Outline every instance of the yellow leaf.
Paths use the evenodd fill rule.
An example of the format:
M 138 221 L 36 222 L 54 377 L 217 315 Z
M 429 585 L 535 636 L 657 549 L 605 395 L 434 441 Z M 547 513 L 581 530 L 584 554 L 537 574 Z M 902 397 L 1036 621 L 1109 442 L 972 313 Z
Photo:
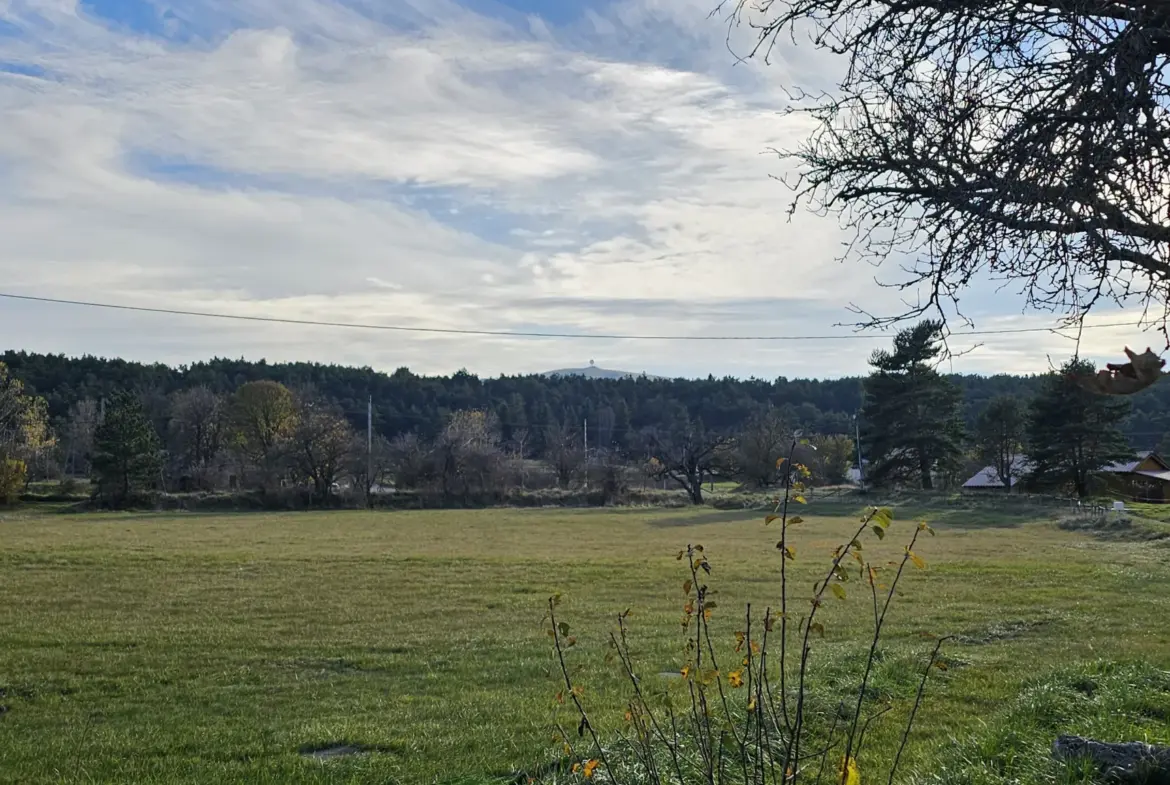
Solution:
M 684 680 L 688 678 L 691 670 L 690 665 L 683 667 L 680 672 L 681 676 Z
M 583 771 L 584 777 L 588 779 L 592 778 L 595 770 L 599 764 L 599 761 L 595 759 L 591 759 L 584 764 Z M 858 784 L 850 783 L 850 785 L 856 785 Z
M 809 630 L 817 633 L 823 638 L 825 634 L 825 630 L 824 625 L 818 622 L 815 622 L 809 625 Z
M 794 516 L 788 520 L 788 524 L 792 525 L 799 524 L 804 522 L 803 518 L 799 516 Z
M 684 594 L 689 594 L 693 585 L 691 580 L 684 581 L 683 588 Z
M 800 504 L 807 504 L 807 501 L 803 495 L 796 495 L 793 500 Z
M 755 696 L 749 700 L 747 707 L 747 711 L 751 712 L 755 710 L 756 704 Z
M 786 461 L 786 457 L 779 457 L 776 462 L 776 468 L 779 469 L 782 464 Z
M 872 528 L 873 532 L 880 540 L 885 538 L 885 531 L 882 527 L 875 524 Z
M 741 631 L 737 631 L 735 634 L 736 642 L 735 652 L 739 652 L 742 648 L 745 642 L 746 637 L 745 633 Z
M 728 672 L 728 682 L 731 687 L 736 688 L 742 687 L 744 683 L 742 671 L 738 670 L 736 671 Z
M 925 569 L 926 563 L 918 556 L 908 549 L 907 548 L 907 553 L 910 559 L 918 569 Z
M 789 545 L 785 547 L 785 557 L 790 560 L 795 560 L 796 554 L 794 546 Z
M 773 514 L 769 514 L 765 519 L 765 524 L 768 525 L 775 521 L 780 519 L 780 516 Z
M 833 593 L 837 598 L 841 600 L 845 600 L 847 595 L 845 589 L 840 584 L 834 583 L 830 584 L 830 588 Z
M 860 773 L 855 758 L 849 757 L 847 761 L 843 759 L 840 773 L 841 773 L 843 781 L 843 785 L 861 785 Z

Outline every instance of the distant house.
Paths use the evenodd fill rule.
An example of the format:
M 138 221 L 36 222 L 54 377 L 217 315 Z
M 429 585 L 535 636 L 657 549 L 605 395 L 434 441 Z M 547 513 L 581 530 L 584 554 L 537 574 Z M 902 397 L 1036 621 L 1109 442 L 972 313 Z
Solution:
M 1164 503 L 1170 503 L 1170 465 L 1152 450 L 1136 453 L 1132 460 L 1116 463 L 1102 468 L 1099 473 L 1105 481 L 1110 494 L 1123 497 L 1130 501 Z M 986 466 L 963 484 L 963 489 L 978 491 L 992 490 L 1005 491 L 1005 485 L 994 466 Z M 1023 480 L 1031 469 L 1031 465 L 1025 456 L 1018 456 L 1013 464 L 1011 483 L 1013 490 Z
M 1101 470 L 1110 491 L 1115 494 L 1124 496 L 1132 501 L 1162 503 L 1170 502 L 1170 465 L 1152 450 L 1136 454 L 1133 460 L 1113 464 Z
M 979 491 L 992 490 L 1004 491 L 1006 486 L 997 469 L 993 464 L 983 468 L 963 484 L 962 488 L 966 490 L 975 490 Z M 1017 456 L 1013 462 L 1010 480 L 1011 489 L 1015 489 L 1030 469 L 1030 464 L 1025 456 Z

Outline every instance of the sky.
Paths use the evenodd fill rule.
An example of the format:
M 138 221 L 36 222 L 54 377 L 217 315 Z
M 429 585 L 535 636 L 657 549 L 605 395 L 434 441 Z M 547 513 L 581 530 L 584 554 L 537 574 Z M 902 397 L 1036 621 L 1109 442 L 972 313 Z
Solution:
M 0 293 L 266 317 L 478 330 L 689 336 L 851 334 L 851 302 L 881 314 L 899 311 L 899 294 L 876 283 L 897 273 L 839 260 L 847 237 L 835 219 L 801 211 L 787 217 L 786 162 L 767 151 L 796 146 L 811 130 L 800 116 L 784 115 L 786 87 L 830 88 L 841 64 L 806 42 L 782 43 L 769 63 L 736 61 L 753 34 L 710 15 L 717 0 L 190 0 L 175 4 L 144 0 L 0 0 Z M 405 333 L 202 319 L 0 299 L 0 347 L 180 364 L 213 357 L 329 362 L 424 372 L 525 373 L 586 364 L 671 376 L 828 377 L 864 373 L 870 351 L 890 344 L 886 333 L 844 341 L 721 342 L 549 339 Z M 1074 352 L 1070 339 L 1044 333 L 958 339 L 951 371 L 1042 373 Z M 1018 298 L 983 286 L 964 304 L 977 329 L 1047 326 L 1051 315 L 1022 313 Z M 1158 341 L 1133 329 L 1086 330 L 1080 354 L 1101 361 L 1119 356 L 1123 345 Z

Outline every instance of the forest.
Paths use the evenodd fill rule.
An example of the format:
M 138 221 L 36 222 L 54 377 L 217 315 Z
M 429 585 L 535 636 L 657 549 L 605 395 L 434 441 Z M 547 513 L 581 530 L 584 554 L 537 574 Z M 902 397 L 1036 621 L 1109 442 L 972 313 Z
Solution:
M 817 433 L 852 434 L 852 418 L 863 405 L 863 376 L 824 380 L 778 376 L 775 380 L 722 378 L 656 380 L 636 378 L 614 380 L 532 375 L 482 378 L 461 371 L 448 376 L 419 376 L 403 367 L 389 374 L 371 369 L 308 363 L 271 364 L 261 361 L 219 359 L 178 367 L 88 356 L 74 357 L 9 350 L 0 355 L 0 359 L 31 393 L 46 399 L 50 420 L 59 427 L 79 404 L 131 389 L 140 396 L 160 431 L 164 431 L 169 395 L 201 386 L 224 396 L 249 381 L 274 380 L 292 389 L 309 386 L 341 408 L 356 430 L 366 429 L 367 403 L 372 398 L 374 431 L 389 439 L 409 431 L 428 439 L 440 432 L 451 413 L 463 409 L 484 409 L 496 412 L 506 442 L 517 428 L 530 432 L 533 448 L 539 451 L 542 429 L 567 424 L 574 428 L 588 420 L 592 445 L 603 447 L 623 444 L 630 435 L 646 427 L 667 424 L 682 411 L 715 429 L 740 427 L 759 407 L 774 406 L 793 426 Z M 1028 399 L 1039 389 L 1042 376 L 990 375 L 943 375 L 960 389 L 962 419 L 969 428 L 992 399 L 1006 394 Z M 1121 427 L 1135 449 L 1157 449 L 1170 432 L 1170 385 L 1156 386 L 1132 397 L 1132 410 Z
M 1161 448 L 1170 423 L 1170 387 L 1160 384 L 1120 402 L 1089 394 L 1069 382 L 1072 371 L 1091 373 L 1093 367 L 1074 360 L 1062 374 L 976 376 L 939 374 L 941 325 L 926 320 L 897 334 L 892 349 L 873 352 L 869 376 L 837 379 L 597 379 L 571 375 L 504 376 L 481 379 L 462 370 L 449 376 L 419 376 L 403 367 L 391 373 L 333 365 L 217 359 L 176 368 L 100 358 L 6 352 L 0 357 L 0 402 L 7 497 L 35 479 L 88 477 L 97 480 L 96 494 L 117 506 L 139 491 L 301 491 L 322 502 L 349 488 L 370 501 L 376 487 L 423 490 L 444 499 L 501 501 L 510 488 L 604 488 L 604 502 L 619 499 L 636 474 L 684 490 L 693 503 L 702 503 L 704 487 L 719 478 L 762 489 L 778 483 L 782 458 L 796 456 L 812 484 L 843 483 L 851 466 L 858 466 L 858 437 L 873 484 L 953 487 L 981 465 L 995 465 L 1006 480 L 1020 455 L 1046 456 L 1035 476 L 1049 486 L 1090 494 L 1092 472 L 1137 450 Z

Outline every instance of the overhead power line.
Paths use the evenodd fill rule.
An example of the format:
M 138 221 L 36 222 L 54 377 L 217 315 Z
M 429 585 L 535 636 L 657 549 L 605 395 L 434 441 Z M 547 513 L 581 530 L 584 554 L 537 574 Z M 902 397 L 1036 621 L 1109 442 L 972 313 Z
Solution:
M 14 294 L 0 292 L 0 298 L 24 301 L 134 312 L 254 322 L 308 326 L 420 333 L 507 337 L 606 340 L 715 341 L 812 341 L 889 339 L 885 334 L 806 335 L 683 335 L 568 333 L 545 331 L 517 331 L 445 328 L 330 321 L 230 314 L 225 313 L 149 307 Z M 1029 327 L 963 331 L 952 333 L 954 337 L 1057 332 L 1060 327 Z M 1135 327 L 1133 323 L 1084 324 L 1084 329 L 1093 329 L 1119 327 Z

